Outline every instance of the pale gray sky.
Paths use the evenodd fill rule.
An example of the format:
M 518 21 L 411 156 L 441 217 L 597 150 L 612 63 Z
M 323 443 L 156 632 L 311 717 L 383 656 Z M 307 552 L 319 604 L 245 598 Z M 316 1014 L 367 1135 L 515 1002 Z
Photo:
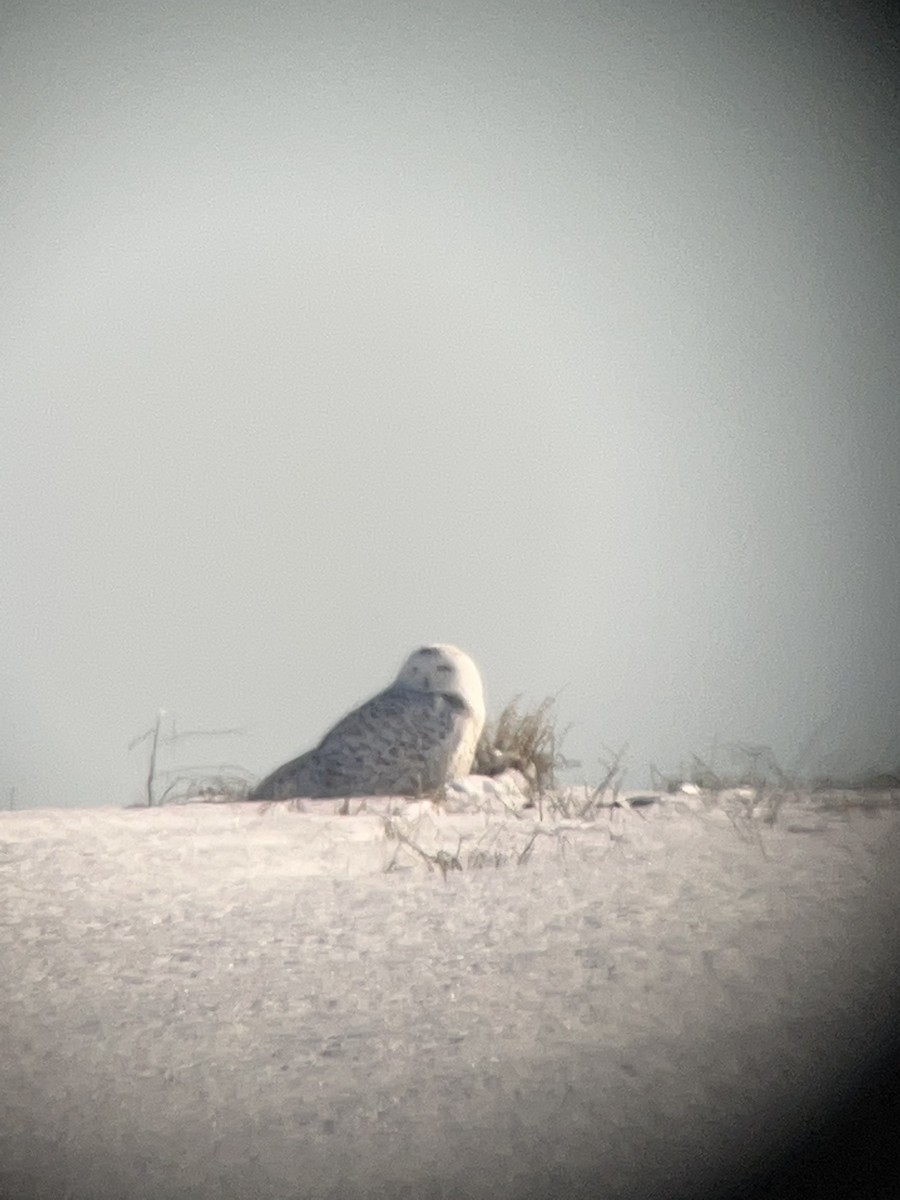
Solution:
M 900 395 L 896 61 L 857 16 L 797 17 L 794 6 L 541 3 L 92 4 L 6 8 L 0 43 L 3 143 L 0 455 L 3 697 L 0 789 L 23 806 L 115 804 L 140 799 L 143 753 L 125 749 L 164 706 L 183 728 L 247 727 L 246 736 L 184 746 L 168 761 L 234 761 L 261 773 L 312 744 L 341 713 L 386 683 L 417 643 L 452 640 L 476 657 L 493 711 L 517 692 L 534 702 L 555 691 L 568 752 L 595 778 L 603 748 L 628 742 L 633 781 L 708 749 L 712 739 L 768 742 L 786 764 L 822 721 L 817 753 L 843 765 L 900 760 Z

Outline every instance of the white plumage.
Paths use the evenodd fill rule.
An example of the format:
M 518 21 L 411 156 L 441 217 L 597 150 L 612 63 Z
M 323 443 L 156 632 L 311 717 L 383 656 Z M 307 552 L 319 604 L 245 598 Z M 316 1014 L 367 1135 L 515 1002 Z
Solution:
M 345 716 L 325 735 L 318 746 L 272 772 L 251 792 L 250 799 L 320 798 L 373 795 L 423 795 L 436 790 L 452 778 L 469 774 L 485 718 L 482 680 L 473 659 L 453 645 L 435 644 L 420 648 L 409 656 L 393 684 Z

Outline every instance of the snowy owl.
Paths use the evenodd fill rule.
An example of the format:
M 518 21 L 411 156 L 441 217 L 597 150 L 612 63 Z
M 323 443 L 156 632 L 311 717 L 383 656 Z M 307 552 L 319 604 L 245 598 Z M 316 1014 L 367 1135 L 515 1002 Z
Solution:
M 471 658 L 453 645 L 436 644 L 420 648 L 409 656 L 393 683 L 340 720 L 315 748 L 275 770 L 253 789 L 249 799 L 326 798 L 371 795 L 422 795 L 436 790 L 450 779 L 468 774 L 485 720 L 483 689 L 479 671 Z

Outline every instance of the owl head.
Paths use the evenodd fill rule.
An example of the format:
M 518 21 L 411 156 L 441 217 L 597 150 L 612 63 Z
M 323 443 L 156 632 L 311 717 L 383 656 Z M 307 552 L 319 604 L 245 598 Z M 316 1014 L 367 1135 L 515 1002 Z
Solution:
M 411 654 L 404 664 L 396 680 L 396 684 L 418 691 L 439 693 L 451 696 L 463 702 L 480 725 L 485 721 L 485 705 L 481 677 L 473 660 L 457 647 L 447 644 L 432 644 L 418 649 Z

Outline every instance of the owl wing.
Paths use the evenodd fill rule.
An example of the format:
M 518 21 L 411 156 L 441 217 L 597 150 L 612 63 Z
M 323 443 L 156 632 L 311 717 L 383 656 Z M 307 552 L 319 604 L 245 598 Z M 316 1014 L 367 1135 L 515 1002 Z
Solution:
M 314 753 L 325 785 L 336 795 L 357 794 L 410 794 L 434 789 L 443 781 L 447 752 L 464 711 L 464 706 L 452 698 L 395 685 L 378 694 L 342 719 L 324 738 Z
M 456 697 L 420 691 L 394 684 L 346 715 L 323 738 L 318 746 L 275 770 L 254 789 L 250 799 L 281 799 L 299 796 L 313 798 L 421 793 L 436 789 L 444 782 L 449 756 L 467 712 L 465 704 Z

